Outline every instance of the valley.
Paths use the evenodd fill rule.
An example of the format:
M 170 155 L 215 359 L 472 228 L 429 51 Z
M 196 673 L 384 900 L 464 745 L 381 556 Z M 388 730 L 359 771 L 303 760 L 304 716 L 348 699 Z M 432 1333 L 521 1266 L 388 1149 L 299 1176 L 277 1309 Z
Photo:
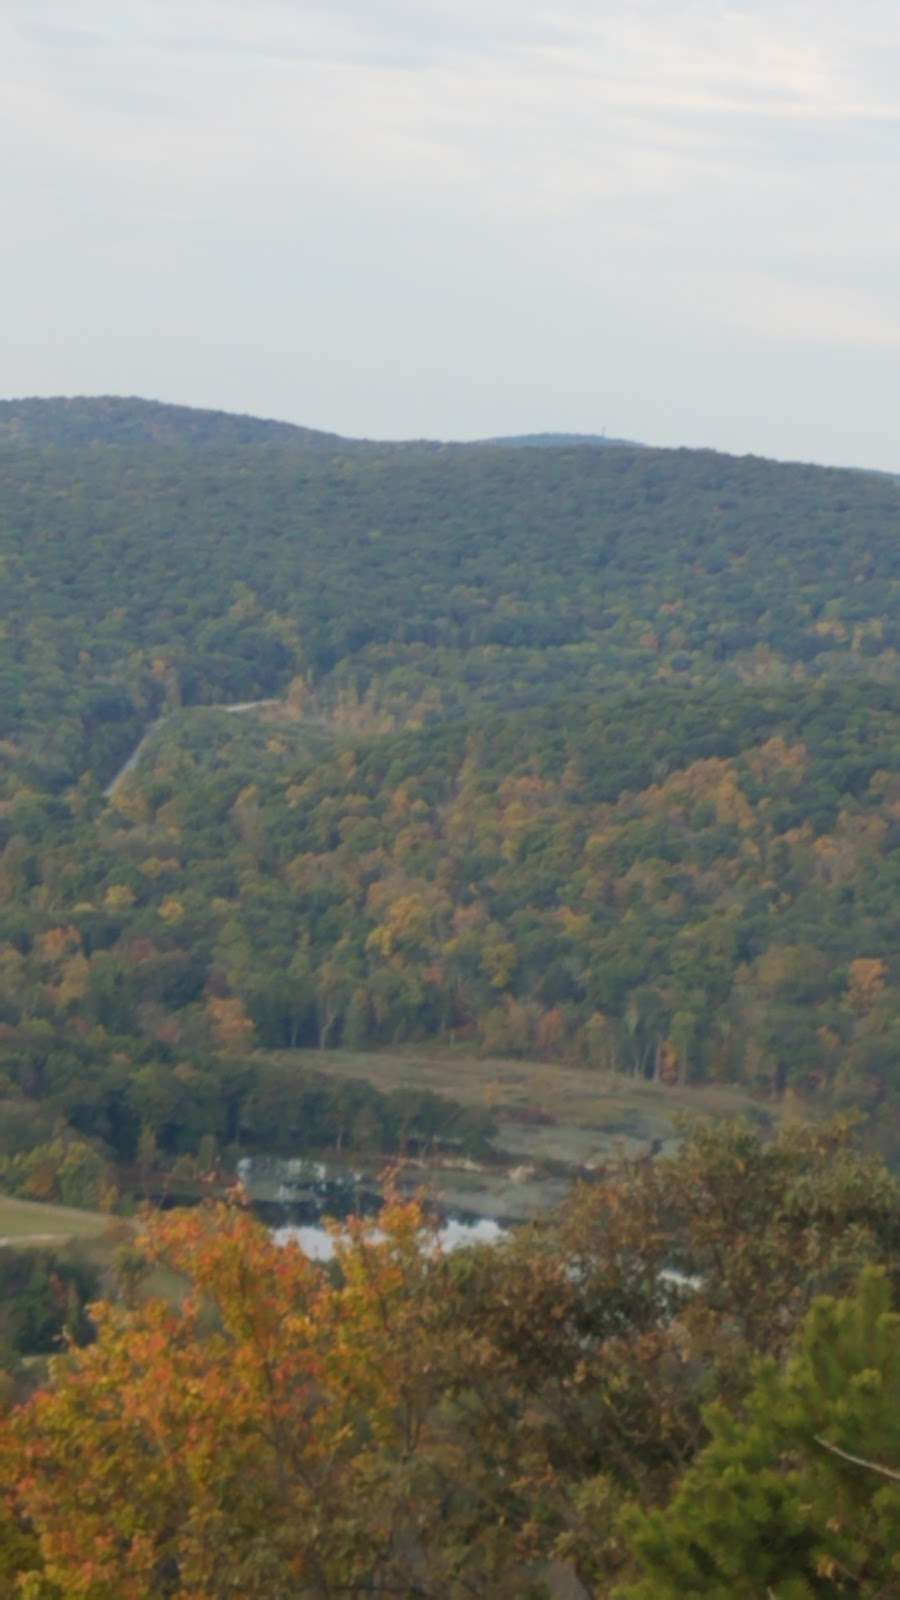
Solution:
M 900 489 L 890 477 L 550 435 L 466 445 L 378 443 L 155 403 L 105 399 L 0 403 L 0 1440 L 11 1491 L 0 1506 L 0 1586 L 52 1600 L 393 1593 L 417 1600 L 679 1600 L 682 1594 L 829 1595 L 838 1569 L 872 1600 L 893 1593 L 897 1387 L 895 1294 L 900 1227 Z

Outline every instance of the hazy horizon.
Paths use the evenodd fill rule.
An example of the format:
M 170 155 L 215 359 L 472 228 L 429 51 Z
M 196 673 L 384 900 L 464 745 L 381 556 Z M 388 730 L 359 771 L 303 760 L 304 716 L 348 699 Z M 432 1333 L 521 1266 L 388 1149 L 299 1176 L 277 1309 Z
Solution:
M 0 26 L 6 240 L 3 387 L 10 395 L 121 394 L 272 417 L 353 437 L 461 439 L 549 431 L 591 433 L 843 466 L 900 470 L 896 417 L 900 341 L 900 223 L 891 202 L 900 150 L 900 13 L 886 0 L 871 0 L 851 15 L 834 0 L 676 0 L 571 0 L 525 13 L 510 0 L 261 0 L 251 11 L 232 0 L 163 0 L 133 13 L 109 0 L 8 0 Z

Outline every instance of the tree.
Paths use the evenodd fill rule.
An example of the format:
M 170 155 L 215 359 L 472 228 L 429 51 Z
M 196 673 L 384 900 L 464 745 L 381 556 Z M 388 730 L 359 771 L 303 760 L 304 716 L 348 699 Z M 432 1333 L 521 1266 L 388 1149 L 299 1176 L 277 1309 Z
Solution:
M 253 1021 L 248 1015 L 242 1001 L 238 998 L 218 998 L 210 996 L 207 1002 L 207 1012 L 216 1042 L 225 1050 L 235 1052 L 252 1048 L 255 1033 Z
M 96 1306 L 97 1342 L 52 1363 L 53 1385 L 11 1417 L 2 1440 L 3 1463 L 21 1528 L 36 1535 L 33 1572 L 75 1600 L 161 1600 L 200 1595 L 217 1600 L 380 1593 L 464 1600 L 474 1589 L 521 1600 L 531 1585 L 513 1586 L 515 1539 L 480 1502 L 490 1474 L 463 1461 L 441 1415 L 441 1393 L 463 1354 L 450 1355 L 459 1334 L 442 1323 L 440 1301 L 426 1292 L 434 1269 L 434 1240 L 418 1205 L 390 1202 L 374 1227 L 356 1220 L 337 1244 L 338 1281 L 306 1258 L 295 1244 L 280 1248 L 239 1208 L 174 1213 L 149 1223 L 142 1249 L 187 1280 L 190 1289 L 179 1308 L 152 1301 L 133 1307 Z
M 755 1600 L 768 1594 L 775 1600 L 810 1600 L 843 1595 L 879 1600 L 900 1592 L 900 1318 L 891 1308 L 890 1288 L 884 1273 L 871 1269 L 864 1274 L 852 1299 L 818 1299 L 806 1319 L 795 1356 L 783 1373 L 773 1362 L 761 1368 L 742 1414 L 717 1406 L 708 1415 L 712 1439 L 688 1470 L 670 1506 L 662 1512 L 629 1511 L 622 1523 L 647 1576 L 616 1592 L 624 1600 Z

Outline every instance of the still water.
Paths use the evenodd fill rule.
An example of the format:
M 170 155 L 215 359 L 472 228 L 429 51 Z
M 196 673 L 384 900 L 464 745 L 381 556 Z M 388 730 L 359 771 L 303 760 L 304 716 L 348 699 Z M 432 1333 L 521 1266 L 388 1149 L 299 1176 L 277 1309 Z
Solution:
M 271 1230 L 276 1243 L 282 1244 L 292 1240 L 296 1241 L 310 1259 L 323 1261 L 331 1259 L 334 1253 L 334 1239 L 325 1229 L 314 1224 L 300 1225 L 288 1224 Z M 473 1221 L 447 1219 L 440 1229 L 438 1236 L 444 1248 L 452 1250 L 469 1244 L 491 1242 L 497 1239 L 502 1231 L 497 1223 L 491 1219 L 483 1218 Z
M 334 1239 L 322 1224 L 325 1217 L 340 1221 L 352 1215 L 377 1215 L 383 1201 L 377 1182 L 367 1175 L 336 1164 L 297 1158 L 251 1157 L 239 1161 L 237 1174 L 257 1214 L 268 1223 L 277 1243 L 295 1240 L 311 1259 L 326 1261 L 334 1255 Z M 438 1238 L 445 1249 L 497 1240 L 503 1230 L 494 1219 L 480 1216 L 441 1215 Z

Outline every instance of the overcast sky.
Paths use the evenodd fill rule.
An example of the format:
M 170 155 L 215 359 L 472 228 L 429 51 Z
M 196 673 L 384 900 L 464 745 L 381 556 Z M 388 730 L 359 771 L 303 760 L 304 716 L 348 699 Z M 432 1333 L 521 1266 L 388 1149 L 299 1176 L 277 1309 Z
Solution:
M 542 429 L 583 431 L 900 470 L 900 9 L 894 0 L 692 0 L 177 0 L 4 0 L 0 22 L 3 218 L 0 393 L 129 393 L 280 417 L 353 435 L 465 437 Z

